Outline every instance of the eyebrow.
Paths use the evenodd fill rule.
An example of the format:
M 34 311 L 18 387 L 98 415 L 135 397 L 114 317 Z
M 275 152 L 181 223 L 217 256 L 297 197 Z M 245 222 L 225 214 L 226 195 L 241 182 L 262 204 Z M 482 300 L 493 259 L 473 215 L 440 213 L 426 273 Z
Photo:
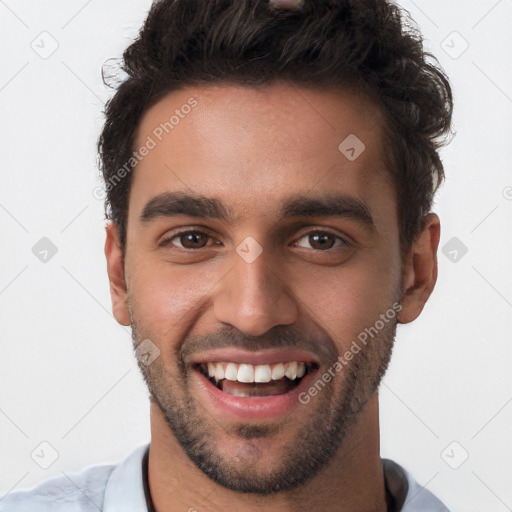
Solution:
M 148 222 L 161 217 L 170 217 L 182 215 L 201 218 L 213 218 L 226 221 L 231 221 L 234 217 L 233 212 L 224 206 L 223 203 L 213 198 L 179 192 L 167 192 L 159 195 L 150 200 L 146 205 L 140 217 L 142 223 Z
M 217 219 L 227 222 L 233 222 L 235 218 L 234 212 L 220 201 L 216 199 L 182 192 L 165 192 L 151 199 L 146 205 L 140 216 L 140 223 L 146 223 L 161 217 L 187 216 L 199 218 L 208 218 Z M 363 224 L 373 232 L 375 228 L 375 224 L 369 209 L 365 203 L 353 197 L 339 194 L 314 197 L 296 195 L 285 199 L 281 208 L 281 219 L 297 217 L 343 217 L 353 219 Z

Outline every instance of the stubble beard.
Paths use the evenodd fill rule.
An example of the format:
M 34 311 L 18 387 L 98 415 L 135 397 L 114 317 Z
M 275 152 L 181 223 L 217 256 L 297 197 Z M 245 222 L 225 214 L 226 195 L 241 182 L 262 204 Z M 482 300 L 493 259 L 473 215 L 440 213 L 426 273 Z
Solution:
M 371 396 L 376 392 L 390 362 L 397 326 L 396 320 L 388 324 L 344 366 L 337 376 L 316 395 L 302 410 L 311 417 L 296 431 L 295 440 L 285 445 L 274 467 L 259 472 L 253 467 L 260 451 L 255 439 L 279 435 L 282 425 L 264 425 L 246 422 L 229 431 L 230 435 L 238 437 L 242 443 L 237 453 L 230 457 L 223 455 L 217 431 L 228 436 L 228 432 L 199 405 L 190 392 L 191 369 L 177 363 L 178 370 L 174 375 L 169 372 L 170 360 L 165 365 L 161 355 L 148 366 L 137 360 L 138 364 L 149 391 L 151 400 L 159 407 L 169 427 L 189 458 L 211 479 L 225 488 L 244 493 L 251 493 L 263 496 L 283 491 L 292 490 L 308 481 L 326 467 L 340 449 L 348 431 Z M 142 334 L 132 316 L 132 338 L 135 346 L 148 337 Z M 321 372 L 326 370 L 321 367 L 315 379 L 321 379 Z

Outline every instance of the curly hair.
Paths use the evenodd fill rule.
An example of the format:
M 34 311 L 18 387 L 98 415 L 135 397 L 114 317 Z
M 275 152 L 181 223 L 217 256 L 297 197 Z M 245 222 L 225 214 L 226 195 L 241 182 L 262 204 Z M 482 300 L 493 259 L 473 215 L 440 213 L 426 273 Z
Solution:
M 306 0 L 300 8 L 280 8 L 267 0 L 157 0 L 153 4 L 138 37 L 124 52 L 122 68 L 127 75 L 105 107 L 106 120 L 98 142 L 99 164 L 106 185 L 105 216 L 118 224 L 123 255 L 125 250 L 129 192 L 133 173 L 124 171 L 122 180 L 114 180 L 120 169 L 133 170 L 137 163 L 132 157 L 137 129 L 143 114 L 169 92 L 191 85 L 226 82 L 250 86 L 286 81 L 307 87 L 351 87 L 366 94 L 377 102 L 385 117 L 390 167 L 397 193 L 402 255 L 424 226 L 425 216 L 430 212 L 435 192 L 444 178 L 444 169 L 437 150 L 446 142 L 446 136 L 451 130 L 453 103 L 450 83 L 435 57 L 423 51 L 423 39 L 407 12 L 386 0 Z

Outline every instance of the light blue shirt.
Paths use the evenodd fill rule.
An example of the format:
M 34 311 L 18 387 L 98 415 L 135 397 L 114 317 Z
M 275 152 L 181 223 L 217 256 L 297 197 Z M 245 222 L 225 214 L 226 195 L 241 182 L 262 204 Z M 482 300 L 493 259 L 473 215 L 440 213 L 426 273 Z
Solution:
M 13 491 L 0 499 L 0 512 L 147 512 L 147 507 L 144 489 L 142 460 L 150 444 L 146 444 L 138 448 L 123 461 L 116 465 L 102 465 L 88 466 L 78 473 L 53 477 L 44 481 L 32 489 Z M 388 459 L 383 459 L 386 479 L 391 490 L 402 487 L 407 483 L 408 489 L 402 512 L 449 512 L 448 508 L 428 490 L 420 486 L 403 467 Z

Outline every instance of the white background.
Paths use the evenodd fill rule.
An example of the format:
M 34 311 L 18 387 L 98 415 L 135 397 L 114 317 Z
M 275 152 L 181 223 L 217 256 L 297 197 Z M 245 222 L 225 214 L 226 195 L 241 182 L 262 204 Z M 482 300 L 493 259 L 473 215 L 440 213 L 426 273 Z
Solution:
M 0 330 L 2 353 L 0 360 L 0 494 L 32 486 L 53 475 L 70 474 L 90 464 L 118 462 L 138 446 L 149 441 L 149 411 L 147 392 L 132 354 L 130 332 L 112 318 L 103 246 L 104 236 L 103 204 L 91 194 L 99 182 L 95 144 L 102 125 L 102 109 L 111 92 L 102 84 L 100 70 L 105 59 L 120 56 L 143 22 L 151 0 L 69 0 L 65 1 L 0 0 L 0 142 L 1 146 L 0 229 Z M 381 387 L 382 456 L 395 459 L 455 511 L 488 512 L 512 510 L 512 444 L 510 435 L 512 420 L 512 192 L 511 150 L 512 136 L 511 0 L 402 0 L 401 5 L 410 11 L 426 38 L 426 48 L 438 56 L 453 85 L 456 105 L 454 124 L 457 134 L 450 146 L 441 152 L 448 176 L 434 207 L 442 220 L 441 248 L 455 236 L 469 249 L 455 264 L 440 251 L 438 285 L 421 318 L 409 326 L 400 326 L 393 361 Z M 41 469 L 29 455 L 43 442 L 50 443 L 60 456 L 48 469 Z M 45 264 L 31 250 L 42 237 L 48 237 L 59 251 Z M 31 44 L 52 48 L 46 30 L 60 47 L 45 60 L 31 48 Z M 469 458 L 457 469 L 451 469 L 462 461 L 467 451 Z

